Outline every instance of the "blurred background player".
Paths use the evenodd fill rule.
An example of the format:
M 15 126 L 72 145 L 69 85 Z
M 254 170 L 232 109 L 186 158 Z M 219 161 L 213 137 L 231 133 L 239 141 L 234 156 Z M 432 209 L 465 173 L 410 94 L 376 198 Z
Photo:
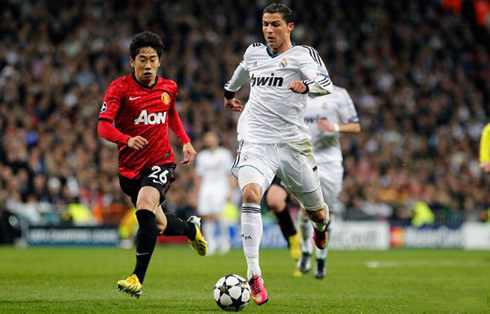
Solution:
M 214 254 L 216 250 L 223 254 L 228 252 L 230 248 L 230 242 L 228 225 L 223 216 L 226 202 L 230 197 L 232 185 L 230 181 L 234 180 L 230 173 L 230 169 L 233 162 L 233 154 L 227 149 L 219 146 L 219 140 L 216 132 L 211 131 L 204 134 L 203 144 L 206 148 L 197 154 L 196 161 L 196 169 L 195 187 L 199 192 L 198 196 L 197 213 L 203 220 L 202 230 L 207 240 L 208 246 L 207 254 L 210 255 Z M 216 227 L 218 227 L 218 236 L 216 236 Z
M 305 121 L 309 128 L 311 135 L 314 149 L 313 153 L 318 163 L 321 185 L 323 196 L 329 208 L 331 221 L 330 228 L 335 225 L 334 216 L 337 200 L 342 188 L 343 177 L 342 154 L 339 138 L 340 134 L 358 133 L 361 129 L 357 113 L 352 100 L 347 91 L 343 88 L 334 85 L 332 94 L 318 97 L 308 97 L 308 105 L 305 111 Z M 313 231 L 308 218 L 303 209 L 301 209 L 298 216 L 298 224 L 301 231 L 301 257 L 297 264 L 296 276 L 300 276 L 310 271 L 313 248 L 310 238 Z M 273 208 L 282 207 L 288 196 L 288 192 L 279 184 L 268 190 L 267 204 Z M 316 257 L 315 278 L 322 279 L 326 273 L 326 260 L 328 252 L 328 247 L 324 250 L 316 249 Z M 292 220 L 288 211 L 284 210 L 281 216 L 288 224 Z
M 335 228 L 335 216 L 337 201 L 342 188 L 344 169 L 342 163 L 342 152 L 339 138 L 341 134 L 353 134 L 361 131 L 358 115 L 353 102 L 346 89 L 334 85 L 332 93 L 321 97 L 308 97 L 308 106 L 305 112 L 305 120 L 311 133 L 314 150 L 314 155 L 318 163 L 321 185 L 324 198 L 330 210 L 332 222 L 329 227 Z M 300 210 L 298 222 L 302 239 L 302 255 L 297 265 L 298 269 L 296 275 L 306 273 L 310 267 L 313 248 L 310 240 L 312 229 L 303 210 Z M 324 250 L 316 250 L 316 257 L 315 278 L 322 279 L 326 274 L 326 260 L 328 252 L 328 247 Z
M 480 142 L 480 154 L 479 158 L 481 169 L 482 167 L 483 172 L 488 173 L 490 173 L 490 123 L 487 123 L 484 129 L 482 130 Z
M 332 84 L 325 66 L 315 49 L 308 46 L 296 46 L 292 44 L 290 35 L 295 26 L 292 20 L 293 14 L 290 8 L 282 4 L 272 4 L 264 9 L 262 17 L 262 31 L 267 44 L 255 43 L 248 47 L 241 62 L 235 70 L 231 79 L 225 86 L 224 101 L 225 107 L 233 111 L 242 111 L 243 107 L 238 99 L 233 95 L 250 79 L 250 93 L 248 102 L 238 121 L 238 138 L 240 145 L 233 169 L 238 178 L 240 188 L 242 192 L 241 233 L 244 253 L 247 261 L 247 275 L 251 288 L 251 296 L 256 304 L 261 305 L 268 301 L 268 295 L 264 286 L 259 261 L 259 247 L 263 231 L 260 205 L 263 194 L 267 190 L 276 174 L 303 205 L 314 225 L 314 239 L 317 246 L 323 249 L 328 245 L 327 225 L 329 221 L 328 208 L 323 199 L 315 159 L 312 154 L 312 146 L 303 115 L 306 104 L 306 93 L 318 95 L 327 94 L 332 91 Z
M 141 294 L 143 281 L 157 240 L 157 235 L 186 235 L 193 246 L 200 255 L 206 255 L 206 242 L 200 232 L 200 219 L 193 216 L 186 222 L 174 215 L 164 214 L 161 205 L 174 178 L 174 155 L 168 137 L 168 125 L 177 136 L 183 146 L 184 159 L 181 163 L 190 166 L 197 155 L 183 127 L 175 106 L 177 91 L 177 84 L 170 80 L 158 77 L 157 73 L 164 47 L 160 36 L 150 32 L 144 32 L 135 36 L 130 44 L 130 62 L 133 72 L 113 81 L 107 90 L 99 116 L 98 134 L 103 138 L 118 145 L 119 151 L 119 175 L 121 188 L 130 197 L 137 210 L 136 214 L 139 226 L 136 237 L 136 265 L 132 274 L 127 279 L 116 282 L 118 289 L 138 298 Z

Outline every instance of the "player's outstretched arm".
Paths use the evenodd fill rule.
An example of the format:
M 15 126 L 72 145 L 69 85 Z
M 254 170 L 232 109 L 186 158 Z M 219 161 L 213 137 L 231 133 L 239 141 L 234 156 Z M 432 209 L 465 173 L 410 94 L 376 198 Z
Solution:
M 180 163 L 185 165 L 190 166 L 194 160 L 197 154 L 195 150 L 190 142 L 184 144 L 183 147 L 184 160 Z
M 327 120 L 318 120 L 317 125 L 318 129 L 325 132 L 342 133 L 348 133 L 353 134 L 358 133 L 361 131 L 361 127 L 360 123 L 352 123 L 336 124 L 332 123 Z

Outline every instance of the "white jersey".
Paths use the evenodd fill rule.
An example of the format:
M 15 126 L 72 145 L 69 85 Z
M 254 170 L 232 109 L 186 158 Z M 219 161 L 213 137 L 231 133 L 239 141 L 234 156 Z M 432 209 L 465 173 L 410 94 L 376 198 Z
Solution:
M 304 113 L 307 95 L 295 93 L 288 89 L 289 84 L 297 79 L 308 85 L 310 95 L 325 95 L 332 91 L 332 83 L 324 64 L 315 49 L 307 46 L 295 46 L 283 53 L 278 55 L 272 54 L 267 46 L 260 43 L 256 43 L 249 46 L 245 53 L 244 58 L 235 71 L 230 81 L 225 85 L 225 89 L 232 92 L 236 91 L 249 80 L 251 89 L 249 99 L 238 122 L 238 140 L 254 143 L 272 144 L 290 142 L 296 142 L 311 138 L 304 122 Z
M 196 172 L 201 178 L 201 189 L 210 188 L 217 192 L 227 195 L 230 189 L 230 169 L 234 160 L 230 151 L 222 147 L 218 147 L 215 151 L 211 151 L 207 149 L 198 153 L 196 159 Z
M 342 155 L 339 138 L 339 134 L 332 133 L 319 130 L 317 126 L 317 121 L 322 120 L 327 120 L 331 123 L 336 124 L 355 123 L 360 122 L 352 100 L 346 89 L 334 85 L 332 94 L 319 97 L 308 97 L 308 104 L 304 118 L 311 134 L 314 151 L 314 155 L 318 163 L 322 163 L 342 160 Z

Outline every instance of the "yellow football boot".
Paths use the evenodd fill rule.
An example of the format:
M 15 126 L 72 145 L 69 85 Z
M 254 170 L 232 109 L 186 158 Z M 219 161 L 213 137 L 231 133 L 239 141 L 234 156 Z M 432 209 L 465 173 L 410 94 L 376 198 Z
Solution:
M 191 244 L 195 251 L 201 256 L 205 256 L 207 253 L 207 243 L 200 230 L 200 228 L 201 222 L 200 224 L 201 219 L 195 216 L 191 216 L 187 221 L 192 223 L 195 225 L 196 229 L 196 235 L 194 239 L 193 240 L 189 240 L 188 243 Z
M 142 285 L 139 280 L 137 276 L 134 274 L 128 277 L 129 278 L 123 280 L 119 280 L 117 283 L 117 287 L 119 291 L 122 291 L 128 294 L 137 298 L 139 298 L 142 293 Z

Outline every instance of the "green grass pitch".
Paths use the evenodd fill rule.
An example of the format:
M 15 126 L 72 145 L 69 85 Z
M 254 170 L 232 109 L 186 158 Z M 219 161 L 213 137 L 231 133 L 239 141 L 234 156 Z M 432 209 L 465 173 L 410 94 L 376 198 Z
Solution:
M 35 248 L 18 249 L 0 246 L 0 275 L 2 286 L 0 297 L 0 313 L 22 313 L 29 312 L 62 313 L 74 312 L 85 313 L 191 313 L 222 312 L 215 303 L 212 295 L 214 283 L 223 275 L 235 273 L 245 277 L 246 269 L 245 261 L 241 250 L 235 250 L 224 256 L 200 257 L 187 247 L 164 246 L 156 249 L 144 283 L 143 293 L 140 299 L 135 299 L 116 290 L 116 281 L 129 275 L 134 265 L 134 250 L 110 248 Z M 286 250 L 263 250 L 261 254 L 261 265 L 269 295 L 269 302 L 260 307 L 252 303 L 241 312 L 260 313 L 396 313 L 471 312 L 475 313 L 490 312 L 490 251 L 432 250 L 344 251 L 330 251 L 327 277 L 323 280 L 316 280 L 311 272 L 301 278 L 293 278 L 294 263 Z

